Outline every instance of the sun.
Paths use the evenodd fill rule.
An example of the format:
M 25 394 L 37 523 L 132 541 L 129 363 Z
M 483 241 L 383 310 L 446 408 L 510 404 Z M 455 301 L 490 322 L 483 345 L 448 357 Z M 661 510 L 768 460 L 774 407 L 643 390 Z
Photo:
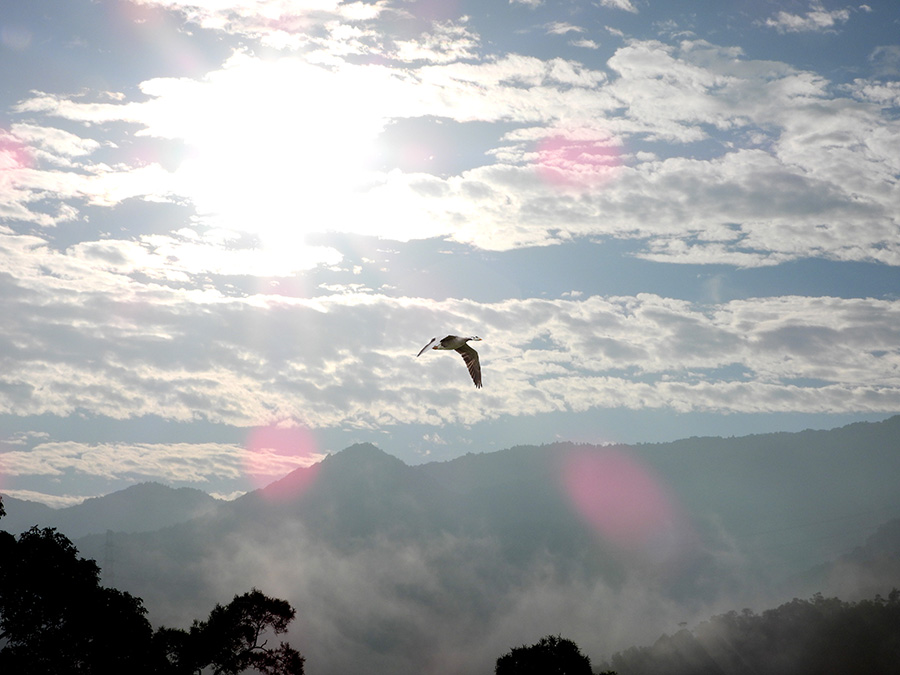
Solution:
M 190 150 L 175 175 L 178 188 L 193 204 L 200 220 L 208 225 L 258 236 L 262 246 L 276 250 L 301 244 L 309 233 L 346 229 L 353 214 L 352 205 L 371 178 L 367 172 L 388 112 L 373 104 L 372 82 L 356 69 L 336 71 L 296 58 L 265 60 L 240 53 L 202 81 L 149 82 L 144 91 L 165 99 L 167 115 L 177 115 L 177 119 L 156 121 L 156 129 L 172 123 Z

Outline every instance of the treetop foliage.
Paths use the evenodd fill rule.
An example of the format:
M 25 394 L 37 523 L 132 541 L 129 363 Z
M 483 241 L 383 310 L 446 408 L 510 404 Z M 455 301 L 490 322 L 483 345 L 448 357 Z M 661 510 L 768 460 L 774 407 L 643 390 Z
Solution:
M 121 591 L 100 587 L 99 569 L 95 562 L 77 557 L 77 550 L 65 536 L 50 528 L 42 529 L 33 528 L 16 538 L 5 532 L 0 532 L 0 638 L 6 641 L 0 652 L 0 671 L 22 673 L 103 673 L 126 672 L 138 674 L 154 672 L 155 665 L 151 649 L 152 630 L 141 600 Z
M 694 631 L 683 630 L 671 636 L 663 636 L 651 647 L 634 647 L 612 656 L 611 665 L 622 675 L 665 672 L 669 675 L 726 675 L 755 672 L 771 675 L 793 675 L 797 673 L 839 673 L 862 672 L 872 675 L 900 675 L 900 591 L 895 589 L 887 597 L 877 596 L 871 600 L 848 602 L 818 594 L 807 600 L 796 599 L 759 614 L 746 610 L 719 615 L 701 624 Z
M 498 659 L 495 666 L 495 675 L 592 675 L 590 658 L 581 653 L 579 647 L 573 642 L 560 636 L 550 635 L 542 638 L 535 645 L 516 647 Z
M 189 631 L 165 628 L 153 632 L 141 599 L 121 591 L 100 586 L 100 569 L 94 561 L 80 558 L 72 542 L 53 528 L 33 528 L 17 537 L 0 530 L 0 672 L 24 675 L 193 675 L 209 668 L 217 675 L 237 675 L 251 669 L 264 675 L 304 675 L 304 658 L 284 641 L 269 647 L 269 637 L 284 634 L 296 613 L 288 602 L 267 596 L 257 589 L 237 596 L 227 605 L 216 605 L 206 621 L 196 621 Z

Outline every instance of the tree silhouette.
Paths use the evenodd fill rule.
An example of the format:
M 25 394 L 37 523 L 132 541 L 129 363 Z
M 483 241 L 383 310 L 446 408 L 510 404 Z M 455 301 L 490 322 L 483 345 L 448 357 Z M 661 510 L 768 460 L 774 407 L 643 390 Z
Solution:
M 0 532 L 0 640 L 7 641 L 0 651 L 0 672 L 33 673 L 151 673 L 156 666 L 151 647 L 152 629 L 146 618 L 142 601 L 127 593 L 99 586 L 99 569 L 93 561 L 78 558 L 76 549 L 66 537 L 51 528 L 33 528 L 16 539 L 8 532 Z
M 900 591 L 894 590 L 885 598 L 877 596 L 872 600 L 848 602 L 816 595 L 809 600 L 796 599 L 758 614 L 748 610 L 715 616 L 692 631 L 683 630 L 670 637 L 665 635 L 649 647 L 633 647 L 612 656 L 611 663 L 621 674 L 665 672 L 669 675 L 764 673 L 768 675 L 791 675 L 798 673 L 838 674 L 860 672 L 869 675 L 900 675 Z
M 0 530 L 0 672 L 21 675 L 120 675 L 193 675 L 209 668 L 216 675 L 237 675 L 251 668 L 263 675 L 303 675 L 304 657 L 285 642 L 270 648 L 268 636 L 284 634 L 296 613 L 287 601 L 271 598 L 256 589 L 236 597 L 227 606 L 216 605 L 205 622 L 195 621 L 190 631 L 162 628 L 153 633 L 140 597 L 99 585 L 100 569 L 94 561 L 80 558 L 72 542 L 53 528 L 33 528 L 17 537 Z
M 581 653 L 577 645 L 568 639 L 550 635 L 543 638 L 535 645 L 518 647 L 497 659 L 495 667 L 495 675 L 592 675 L 590 658 Z
M 189 632 L 163 629 L 158 639 L 165 645 L 169 660 L 178 672 L 198 672 L 206 667 L 212 668 L 215 675 L 235 675 L 251 668 L 265 675 L 303 675 L 305 658 L 285 642 L 273 647 L 269 647 L 267 635 L 283 635 L 295 615 L 295 609 L 286 601 L 269 597 L 254 588 L 250 592 L 235 596 L 227 606 L 216 605 L 206 621 L 195 621 Z

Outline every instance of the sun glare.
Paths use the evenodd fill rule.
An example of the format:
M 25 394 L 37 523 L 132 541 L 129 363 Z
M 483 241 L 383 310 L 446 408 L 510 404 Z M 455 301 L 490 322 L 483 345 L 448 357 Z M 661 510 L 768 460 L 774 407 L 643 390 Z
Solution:
M 262 246 L 277 252 L 286 246 L 302 246 L 308 233 L 345 229 L 349 206 L 364 177 L 385 118 L 376 106 L 369 105 L 371 84 L 362 81 L 360 72 L 337 73 L 297 59 L 266 61 L 239 54 L 201 83 L 162 81 L 147 84 L 147 93 L 180 97 L 178 124 L 191 151 L 176 175 L 205 223 L 257 235 Z

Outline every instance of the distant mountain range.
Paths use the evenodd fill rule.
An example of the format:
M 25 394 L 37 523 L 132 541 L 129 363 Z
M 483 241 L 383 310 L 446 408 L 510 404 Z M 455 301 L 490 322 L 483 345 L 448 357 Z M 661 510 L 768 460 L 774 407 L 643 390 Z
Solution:
M 0 528 L 16 534 L 20 533 L 35 525 L 43 527 L 54 527 L 72 539 L 109 530 L 124 532 L 144 532 L 156 530 L 214 512 L 219 501 L 202 491 L 189 488 L 174 489 L 158 483 L 147 482 L 101 497 L 87 499 L 80 504 L 62 509 L 53 509 L 41 503 L 15 499 L 8 496 L 2 497 L 8 515 L 0 523 Z
M 808 596 L 817 591 L 827 596 L 854 599 L 872 598 L 878 595 L 886 596 L 891 589 L 900 587 L 900 519 L 894 519 L 883 524 L 858 547 L 827 562 L 816 566 L 790 580 L 789 587 L 806 590 L 803 594 Z
M 649 640 L 717 611 L 750 606 L 760 609 L 794 595 L 837 588 L 869 596 L 899 585 L 900 511 L 900 415 L 880 423 L 861 423 L 833 430 L 758 435 L 739 438 L 693 438 L 671 443 L 630 446 L 598 446 L 563 443 L 468 455 L 446 462 L 409 466 L 372 445 L 355 445 L 231 502 L 216 501 L 202 492 L 145 484 L 59 511 L 4 498 L 8 514 L 0 526 L 13 532 L 33 524 L 53 525 L 74 539 L 81 553 L 105 564 L 104 579 L 145 599 L 152 621 L 182 626 L 251 586 L 292 601 L 299 610 L 294 644 L 307 656 L 309 673 L 489 673 L 498 655 L 548 634 L 565 634 L 595 658 Z

